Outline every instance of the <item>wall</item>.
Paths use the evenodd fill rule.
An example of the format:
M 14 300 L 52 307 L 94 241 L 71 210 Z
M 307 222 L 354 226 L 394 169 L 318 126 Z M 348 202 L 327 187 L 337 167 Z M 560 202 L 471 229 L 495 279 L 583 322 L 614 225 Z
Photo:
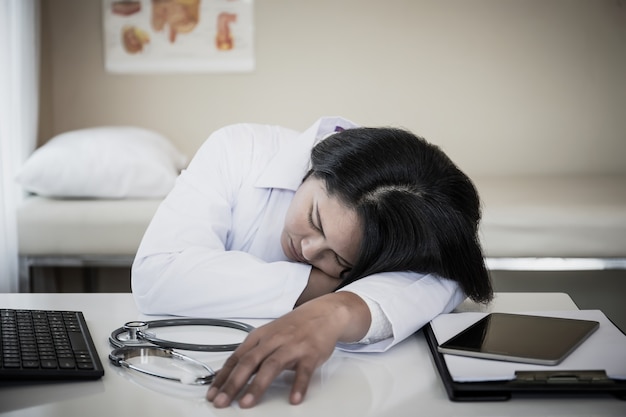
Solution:
M 132 124 L 152 128 L 170 137 L 184 153 L 192 155 L 212 130 L 226 124 L 245 121 L 280 124 L 303 130 L 321 115 L 342 115 L 365 125 L 390 125 L 406 127 L 443 147 L 471 175 L 626 173 L 626 4 L 620 0 L 256 0 L 255 4 L 256 71 L 246 74 L 197 74 L 131 75 L 104 72 L 101 0 L 42 0 L 43 63 L 40 141 L 67 130 L 105 124 Z

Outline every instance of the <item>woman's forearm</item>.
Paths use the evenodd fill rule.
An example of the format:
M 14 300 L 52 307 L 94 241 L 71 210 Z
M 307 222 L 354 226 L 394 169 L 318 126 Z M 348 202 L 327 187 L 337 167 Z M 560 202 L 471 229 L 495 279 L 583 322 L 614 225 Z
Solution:
M 315 314 L 314 311 L 327 317 L 326 326 L 333 326 L 334 332 L 338 337 L 337 342 L 346 343 L 352 343 L 362 339 L 368 332 L 371 322 L 370 309 L 360 296 L 348 291 L 343 291 L 324 295 L 312 300 L 299 308 L 310 310 L 308 314 Z

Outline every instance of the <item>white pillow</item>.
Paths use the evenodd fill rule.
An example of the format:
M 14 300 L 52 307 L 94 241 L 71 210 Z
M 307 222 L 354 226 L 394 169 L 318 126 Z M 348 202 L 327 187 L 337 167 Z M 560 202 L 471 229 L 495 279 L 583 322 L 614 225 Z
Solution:
M 158 133 L 139 127 L 107 126 L 71 131 L 57 135 L 35 151 L 26 162 L 18 174 L 17 181 L 27 191 L 47 197 L 96 198 L 119 198 L 136 197 L 140 198 L 163 197 L 170 191 L 180 171 L 187 163 L 186 157 L 177 150 L 168 139 Z

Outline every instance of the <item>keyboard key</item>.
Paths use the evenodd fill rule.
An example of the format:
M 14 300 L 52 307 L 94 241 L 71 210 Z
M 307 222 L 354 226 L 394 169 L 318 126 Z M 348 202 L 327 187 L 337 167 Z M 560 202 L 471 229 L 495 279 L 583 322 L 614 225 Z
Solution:
M 15 361 L 4 361 L 3 366 L 6 368 L 20 368 L 21 366 L 21 364 L 19 360 Z
M 63 369 L 72 369 L 76 367 L 76 364 L 73 358 L 60 358 L 58 362 L 59 363 L 59 367 Z
M 87 346 L 83 336 L 81 332 L 70 331 L 72 332 L 68 332 L 68 334 L 71 346 L 74 351 L 83 351 L 87 350 Z
M 56 359 L 47 359 L 41 361 L 41 366 L 42 368 L 51 369 L 56 369 L 58 366 Z
M 40 363 L 38 360 L 23 360 L 22 362 L 22 366 L 25 368 L 38 368 Z
M 78 362 L 77 366 L 79 370 L 80 369 L 93 369 L 93 362 L 89 361 L 87 362 Z

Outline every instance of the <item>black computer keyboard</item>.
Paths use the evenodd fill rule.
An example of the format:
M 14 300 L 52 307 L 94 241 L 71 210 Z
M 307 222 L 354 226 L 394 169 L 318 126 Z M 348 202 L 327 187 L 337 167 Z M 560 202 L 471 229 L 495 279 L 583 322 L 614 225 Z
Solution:
M 103 376 L 104 370 L 94 345 L 82 312 L 71 311 L 31 310 L 0 308 L 0 381 L 13 380 L 73 380 L 96 379 Z

